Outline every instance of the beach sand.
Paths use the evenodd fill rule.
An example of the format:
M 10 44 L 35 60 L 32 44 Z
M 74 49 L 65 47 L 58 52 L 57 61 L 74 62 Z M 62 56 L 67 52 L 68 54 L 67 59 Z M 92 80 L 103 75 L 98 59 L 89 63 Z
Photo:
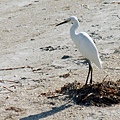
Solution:
M 49 99 L 45 96 L 41 96 L 41 93 L 58 90 L 67 83 L 75 82 L 75 80 L 83 84 L 85 83 L 86 77 L 88 71 L 88 67 L 85 63 L 84 58 L 79 52 L 71 39 L 69 34 L 70 24 L 66 24 L 61 26 L 54 26 L 70 16 L 77 16 L 81 20 L 79 29 L 76 31 L 83 31 L 88 33 L 92 37 L 95 42 L 99 52 L 103 67 L 100 71 L 93 63 L 93 82 L 101 82 L 107 76 L 105 80 L 110 80 L 115 81 L 120 80 L 120 11 L 120 0 L 115 0 L 115 2 L 111 0 L 66 0 L 0 0 L 0 120 L 37 120 L 41 119 L 48 120 L 109 120 L 120 120 L 120 105 L 115 105 L 108 107 L 102 107 L 77 105 L 74 103 L 60 97 L 53 99 Z M 69 76 L 65 78 L 59 76 L 69 73 Z M 65 55 L 69 57 L 65 59 L 62 59 Z

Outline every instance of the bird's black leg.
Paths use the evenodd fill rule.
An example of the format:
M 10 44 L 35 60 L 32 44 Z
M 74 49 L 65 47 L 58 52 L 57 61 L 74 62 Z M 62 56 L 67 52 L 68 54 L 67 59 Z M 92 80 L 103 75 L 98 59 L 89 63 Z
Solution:
M 91 70 L 92 66 L 91 68 L 91 64 L 89 60 L 86 61 L 88 61 L 89 69 L 86 81 L 85 85 L 87 85 L 89 77 Z M 91 75 L 92 77 L 92 74 Z M 90 80 L 91 82 L 91 79 Z
M 92 84 L 92 77 L 93 69 L 90 63 L 90 69 L 91 73 L 90 84 Z

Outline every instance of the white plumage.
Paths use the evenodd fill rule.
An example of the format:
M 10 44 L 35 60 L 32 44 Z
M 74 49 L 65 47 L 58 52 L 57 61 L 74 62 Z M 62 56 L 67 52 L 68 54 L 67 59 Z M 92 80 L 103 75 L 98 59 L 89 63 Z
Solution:
M 92 70 L 93 72 L 91 64 L 90 60 L 91 61 L 97 66 L 97 67 L 101 69 L 102 67 L 102 62 L 101 62 L 97 48 L 91 37 L 86 33 L 84 32 L 76 33 L 76 29 L 78 28 L 79 24 L 78 18 L 74 16 L 72 16 L 70 17 L 63 22 L 59 24 L 55 25 L 57 26 L 65 23 L 70 22 L 73 24 L 70 29 L 70 35 L 73 41 L 78 49 L 84 57 L 88 59 L 89 69 L 88 75 L 87 77 L 86 84 L 87 84 L 89 76 L 90 72 L 91 74 L 90 83 L 92 83 Z

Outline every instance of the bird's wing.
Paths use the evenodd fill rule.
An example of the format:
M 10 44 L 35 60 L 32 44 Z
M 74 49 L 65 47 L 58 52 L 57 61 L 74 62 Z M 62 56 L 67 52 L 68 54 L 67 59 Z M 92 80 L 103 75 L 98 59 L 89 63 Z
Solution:
M 78 40 L 79 42 L 79 46 L 77 46 L 80 51 L 82 55 L 94 63 L 100 68 L 101 68 L 101 60 L 100 60 L 97 48 L 91 37 L 86 33 L 84 32 L 80 32 L 82 33 L 79 33 L 77 38 L 80 40 Z

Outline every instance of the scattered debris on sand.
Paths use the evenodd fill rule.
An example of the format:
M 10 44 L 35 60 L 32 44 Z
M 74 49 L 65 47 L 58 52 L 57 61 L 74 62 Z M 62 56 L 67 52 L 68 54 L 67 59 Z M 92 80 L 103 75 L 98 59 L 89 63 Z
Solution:
M 56 93 L 64 95 L 68 95 L 66 96 L 70 98 L 68 99 L 72 99 L 76 104 L 88 106 L 90 105 L 94 106 L 103 107 L 110 106 L 114 104 L 119 104 L 120 102 L 120 80 L 116 82 L 110 81 L 104 81 L 100 83 L 99 83 L 84 85 L 81 84 L 76 81 L 72 82 L 74 83 L 69 83 L 63 86 L 60 90 L 56 90 L 55 92 L 43 93 L 45 94 L 41 93 L 41 95 L 45 95 L 50 97 L 47 98 L 54 98 L 58 97 L 54 94 Z

